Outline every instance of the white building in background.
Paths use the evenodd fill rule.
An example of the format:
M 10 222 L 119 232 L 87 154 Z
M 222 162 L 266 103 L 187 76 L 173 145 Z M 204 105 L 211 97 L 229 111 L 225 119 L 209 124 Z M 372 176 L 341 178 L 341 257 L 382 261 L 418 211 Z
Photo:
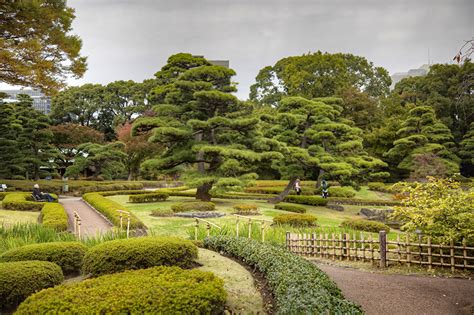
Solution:
M 51 98 L 47 96 L 40 91 L 35 89 L 12 89 L 10 90 L 0 90 L 0 92 L 7 93 L 8 97 L 3 99 L 4 102 L 13 102 L 17 101 L 17 96 L 20 94 L 25 94 L 30 96 L 33 100 L 33 107 L 37 110 L 45 114 L 49 114 L 51 110 Z

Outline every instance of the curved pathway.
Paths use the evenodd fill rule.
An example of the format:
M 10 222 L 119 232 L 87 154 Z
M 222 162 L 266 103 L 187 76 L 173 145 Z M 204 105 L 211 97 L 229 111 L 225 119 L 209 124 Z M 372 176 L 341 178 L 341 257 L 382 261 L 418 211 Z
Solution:
M 93 209 L 89 206 L 79 197 L 60 196 L 59 202 L 63 205 L 68 215 L 69 221 L 69 230 L 73 230 L 74 218 L 74 210 L 78 213 L 81 219 L 81 235 L 86 236 L 94 236 L 102 234 L 112 229 L 112 225 Z
M 443 314 L 474 314 L 474 280 L 450 278 L 439 278 L 424 276 L 415 276 L 374 273 L 348 268 L 334 266 L 320 263 L 316 263 L 319 268 L 329 275 L 332 280 L 336 282 L 346 298 L 361 305 L 366 314 Z

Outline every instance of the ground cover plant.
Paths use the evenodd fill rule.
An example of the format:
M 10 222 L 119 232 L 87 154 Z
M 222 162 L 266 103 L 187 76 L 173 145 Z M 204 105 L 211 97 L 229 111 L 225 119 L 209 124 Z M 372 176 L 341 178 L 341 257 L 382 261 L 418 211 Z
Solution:
M 126 271 L 121 273 L 99 277 L 68 285 L 62 285 L 34 294 L 21 304 L 15 314 L 30 314 L 35 313 L 42 314 L 51 312 L 58 313 L 70 312 L 79 314 L 100 313 L 112 313 L 116 314 L 137 313 L 172 314 L 179 313 L 190 314 L 194 313 L 205 314 L 217 314 L 223 312 L 226 299 L 226 293 L 223 287 L 223 281 L 211 273 L 198 270 L 186 270 L 176 267 L 166 267 L 162 266 L 142 270 Z
M 275 298 L 277 314 L 302 313 L 320 313 L 363 314 L 360 307 L 344 299 L 342 293 L 326 274 L 321 271 L 312 263 L 287 251 L 283 248 L 261 243 L 250 239 L 219 236 L 205 239 L 204 244 L 207 248 L 217 251 L 221 251 L 239 259 L 261 271 L 264 275 Z
M 119 272 L 131 269 L 140 269 L 163 265 L 168 266 L 172 266 L 189 267 L 197 257 L 198 252 L 196 246 L 190 241 L 174 237 L 143 237 L 124 240 L 116 240 L 103 243 L 90 248 L 84 258 L 83 267 L 83 273 L 95 276 Z
M 22 261 L 35 260 L 52 262 L 60 266 L 65 275 L 80 272 L 82 265 L 84 256 L 87 250 L 86 246 L 78 242 L 48 242 L 46 243 L 26 245 L 9 250 L 0 255 L 0 261 L 3 262 Z
M 0 310 L 7 310 L 15 307 L 25 299 L 32 294 L 43 289 L 55 286 L 63 282 L 64 277 L 60 267 L 54 263 L 43 261 L 19 261 L 17 262 L 4 262 L 0 263 Z

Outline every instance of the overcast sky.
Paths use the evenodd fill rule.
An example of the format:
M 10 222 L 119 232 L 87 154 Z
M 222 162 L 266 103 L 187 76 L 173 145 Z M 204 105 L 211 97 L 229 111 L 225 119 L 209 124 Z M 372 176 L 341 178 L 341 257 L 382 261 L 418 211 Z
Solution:
M 69 0 L 68 5 L 76 9 L 76 18 L 73 24 L 73 32 L 83 39 L 83 55 L 88 56 L 88 70 L 82 80 L 70 82 L 74 85 L 85 83 L 106 83 L 117 80 L 131 80 L 140 81 L 149 78 L 164 65 L 168 56 L 180 52 L 188 52 L 211 59 L 228 59 L 232 68 L 237 71 L 238 97 L 244 99 L 248 97 L 249 88 L 259 70 L 265 66 L 272 65 L 283 57 L 317 51 L 346 52 L 364 56 L 376 65 L 385 67 L 390 73 L 406 71 L 428 63 L 428 54 L 433 63 L 451 63 L 452 58 L 464 41 L 474 36 L 473 27 L 474 0 L 409 0 L 403 1 L 361 0 L 151 0 Z

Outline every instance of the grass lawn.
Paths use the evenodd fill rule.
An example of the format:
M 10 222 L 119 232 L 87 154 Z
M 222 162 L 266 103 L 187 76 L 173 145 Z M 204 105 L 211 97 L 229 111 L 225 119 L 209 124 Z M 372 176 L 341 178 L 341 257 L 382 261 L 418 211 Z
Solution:
M 38 211 L 23 211 L 5 210 L 0 208 L 0 224 L 10 225 L 18 223 L 36 223 L 38 219 L 39 213 Z
M 358 191 L 356 191 L 356 196 L 355 194 L 354 198 L 364 199 L 379 200 L 392 200 L 392 194 L 380 192 L 369 190 L 368 186 L 361 186 L 361 189 Z

